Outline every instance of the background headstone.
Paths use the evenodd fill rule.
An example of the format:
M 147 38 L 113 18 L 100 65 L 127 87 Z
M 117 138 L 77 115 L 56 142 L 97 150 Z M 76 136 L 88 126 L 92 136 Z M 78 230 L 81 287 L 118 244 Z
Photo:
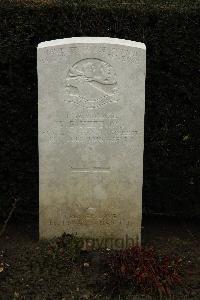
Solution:
M 38 46 L 39 123 L 39 139 L 40 235 L 43 239 L 60 235 L 64 232 L 97 239 L 111 239 L 115 241 L 131 239 L 135 242 L 140 241 L 142 206 L 142 201 L 144 126 L 145 91 L 146 53 L 144 44 L 125 40 L 106 38 L 94 38 L 83 37 L 58 40 L 41 43 Z

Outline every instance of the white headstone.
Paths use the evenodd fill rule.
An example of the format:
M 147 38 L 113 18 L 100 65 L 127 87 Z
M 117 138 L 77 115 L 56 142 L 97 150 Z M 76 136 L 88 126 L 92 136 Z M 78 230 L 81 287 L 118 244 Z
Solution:
M 146 52 L 145 44 L 121 39 L 98 37 L 81 37 L 42 42 L 38 46 L 39 124 L 39 158 L 40 234 L 41 238 L 48 238 L 60 235 L 64 232 L 94 239 L 102 246 L 109 241 L 113 241 L 111 247 L 124 247 L 127 241 L 140 242 L 141 228 L 142 202 L 144 127 L 145 92 Z

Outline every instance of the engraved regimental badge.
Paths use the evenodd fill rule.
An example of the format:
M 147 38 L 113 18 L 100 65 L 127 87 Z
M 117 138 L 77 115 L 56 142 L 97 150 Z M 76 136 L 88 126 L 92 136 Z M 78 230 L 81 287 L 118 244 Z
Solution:
M 118 89 L 117 78 L 116 74 L 112 66 L 104 61 L 99 59 L 92 58 L 88 58 L 79 61 L 72 65 L 69 70 L 67 75 L 65 88 L 66 92 L 66 101 L 80 106 L 81 107 L 89 109 L 95 109 L 100 108 L 108 103 L 117 102 L 119 93 Z

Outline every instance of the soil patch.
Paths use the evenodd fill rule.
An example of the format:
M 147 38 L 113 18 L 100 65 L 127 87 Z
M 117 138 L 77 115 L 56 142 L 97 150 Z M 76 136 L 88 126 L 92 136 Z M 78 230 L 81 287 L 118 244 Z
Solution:
M 10 224 L 4 236 L 0 238 L 0 300 L 20 299 L 31 300 L 47 300 L 96 299 L 156 299 L 155 297 L 136 294 L 131 287 L 125 287 L 116 293 L 110 288 L 108 280 L 108 275 L 105 270 L 103 262 L 107 251 L 79 251 L 77 247 L 70 248 L 68 252 L 56 252 L 54 245 L 47 241 L 38 241 L 38 225 L 33 224 Z M 155 247 L 156 251 L 162 255 L 166 254 L 170 256 L 174 255 L 181 256 L 183 260 L 183 276 L 191 290 L 190 295 L 186 295 L 184 291 L 180 291 L 173 299 L 200 299 L 200 246 L 199 241 L 200 225 L 198 221 L 193 221 L 162 218 L 149 218 L 143 220 L 142 235 L 142 245 Z

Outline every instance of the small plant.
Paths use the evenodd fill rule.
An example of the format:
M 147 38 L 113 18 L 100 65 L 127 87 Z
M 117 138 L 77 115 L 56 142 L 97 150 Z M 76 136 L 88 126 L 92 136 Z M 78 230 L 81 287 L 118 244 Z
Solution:
M 55 257 L 58 256 L 63 256 L 67 257 L 72 263 L 79 256 L 81 249 L 80 247 L 81 241 L 79 238 L 73 235 L 68 234 L 64 233 L 61 237 L 57 238 L 54 241 L 53 239 L 49 245 L 48 244 L 49 254 L 50 254 Z
M 7 217 L 5 221 L 4 222 L 2 229 L 0 231 L 0 237 L 3 236 L 3 235 L 5 232 L 7 228 L 9 222 L 16 208 L 17 202 L 20 200 L 16 198 L 15 197 L 13 204 L 12 203 L 12 208 L 11 208 Z
M 156 294 L 161 297 L 166 296 L 164 297 L 173 296 L 173 290 L 177 287 L 183 286 L 183 280 L 180 274 L 181 258 L 171 258 L 166 256 L 160 257 L 162 256 L 157 255 L 153 248 L 150 248 L 135 246 L 130 248 L 112 253 L 110 255 L 106 260 L 107 265 L 111 283 L 115 289 L 125 284 L 130 283 L 134 288 L 137 291 L 144 294 Z
M 4 251 L 0 252 L 0 279 L 4 278 L 7 271 L 9 267 L 9 264 L 6 263 L 4 257 L 4 252 L 2 252 Z

